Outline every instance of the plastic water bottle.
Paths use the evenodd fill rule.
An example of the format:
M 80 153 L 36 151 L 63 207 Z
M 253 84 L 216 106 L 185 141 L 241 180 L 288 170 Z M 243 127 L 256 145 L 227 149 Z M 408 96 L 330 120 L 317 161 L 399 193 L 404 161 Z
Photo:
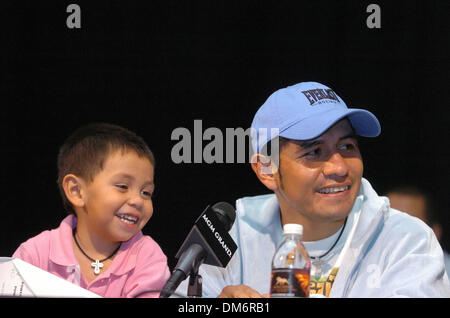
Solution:
M 271 288 L 271 297 L 309 297 L 310 271 L 310 259 L 302 242 L 303 229 L 302 225 L 296 224 L 285 224 L 283 228 L 283 241 L 276 251 L 272 261 Z

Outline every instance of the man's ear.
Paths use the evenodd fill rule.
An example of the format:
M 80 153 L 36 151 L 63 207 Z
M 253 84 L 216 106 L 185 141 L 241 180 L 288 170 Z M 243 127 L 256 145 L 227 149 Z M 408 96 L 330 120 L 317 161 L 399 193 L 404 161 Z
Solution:
M 73 206 L 81 208 L 85 205 L 84 199 L 84 195 L 83 186 L 84 183 L 82 179 L 72 174 L 67 174 L 63 179 L 62 184 L 66 197 Z
M 251 166 L 256 175 L 261 182 L 270 190 L 275 191 L 278 187 L 276 180 L 278 171 L 278 167 L 271 161 L 269 157 L 259 154 L 254 154 L 251 159 Z

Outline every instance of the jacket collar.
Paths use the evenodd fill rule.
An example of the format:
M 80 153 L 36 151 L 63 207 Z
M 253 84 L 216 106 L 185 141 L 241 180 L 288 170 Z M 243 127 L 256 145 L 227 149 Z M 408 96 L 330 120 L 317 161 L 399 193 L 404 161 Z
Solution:
M 362 206 L 361 216 L 353 241 L 357 244 L 361 244 L 361 241 L 365 241 L 372 236 L 374 231 L 379 223 L 384 222 L 387 217 L 389 209 L 389 202 L 387 198 L 378 196 L 378 195 L 367 180 L 363 178 L 361 184 L 361 188 L 360 193 L 364 195 L 364 198 Z
M 374 240 L 382 230 L 389 213 L 389 201 L 384 197 L 379 197 L 367 180 L 363 179 L 361 186 L 361 191 L 364 195 L 364 201 L 361 208 L 361 215 L 355 235 L 347 252 L 344 257 L 345 260 L 341 266 L 330 293 L 330 297 L 345 297 L 352 285 L 360 264 L 369 250 Z

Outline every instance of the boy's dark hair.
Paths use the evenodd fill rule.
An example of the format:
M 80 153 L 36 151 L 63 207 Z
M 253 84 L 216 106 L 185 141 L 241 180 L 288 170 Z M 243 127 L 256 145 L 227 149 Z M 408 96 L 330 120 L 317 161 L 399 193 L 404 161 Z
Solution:
M 88 182 L 92 182 L 94 178 L 103 168 L 104 163 L 110 154 L 115 151 L 120 150 L 123 152 L 134 151 L 141 157 L 147 158 L 154 167 L 155 165 L 155 159 L 153 154 L 143 139 L 132 132 L 120 126 L 106 123 L 92 123 L 78 129 L 67 138 L 59 150 L 57 161 L 58 175 L 57 182 L 65 210 L 70 214 L 75 214 L 72 205 L 66 197 L 62 184 L 63 178 L 68 174 L 73 174 L 84 179 Z

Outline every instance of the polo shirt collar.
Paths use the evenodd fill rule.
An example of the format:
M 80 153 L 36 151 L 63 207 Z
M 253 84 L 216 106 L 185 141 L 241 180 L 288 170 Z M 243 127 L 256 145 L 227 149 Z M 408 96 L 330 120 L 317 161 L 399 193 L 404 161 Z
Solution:
M 72 234 L 73 228 L 75 228 L 77 223 L 77 219 L 74 215 L 70 215 L 64 218 L 59 227 L 51 231 L 50 247 L 49 256 L 50 261 L 59 265 L 66 266 L 70 266 L 78 264 L 74 252 L 73 247 Z
M 59 265 L 68 267 L 70 266 L 79 265 L 74 253 L 73 246 L 72 232 L 77 223 L 77 218 L 73 215 L 69 215 L 63 220 L 58 228 L 51 231 L 50 249 L 49 256 L 50 261 Z M 107 277 L 109 274 L 122 275 L 135 268 L 137 256 L 137 250 L 132 248 L 136 242 L 140 240 L 143 236 L 142 232 L 140 231 L 129 240 L 125 242 L 122 242 L 121 246 L 114 258 L 112 263 L 105 273 Z

